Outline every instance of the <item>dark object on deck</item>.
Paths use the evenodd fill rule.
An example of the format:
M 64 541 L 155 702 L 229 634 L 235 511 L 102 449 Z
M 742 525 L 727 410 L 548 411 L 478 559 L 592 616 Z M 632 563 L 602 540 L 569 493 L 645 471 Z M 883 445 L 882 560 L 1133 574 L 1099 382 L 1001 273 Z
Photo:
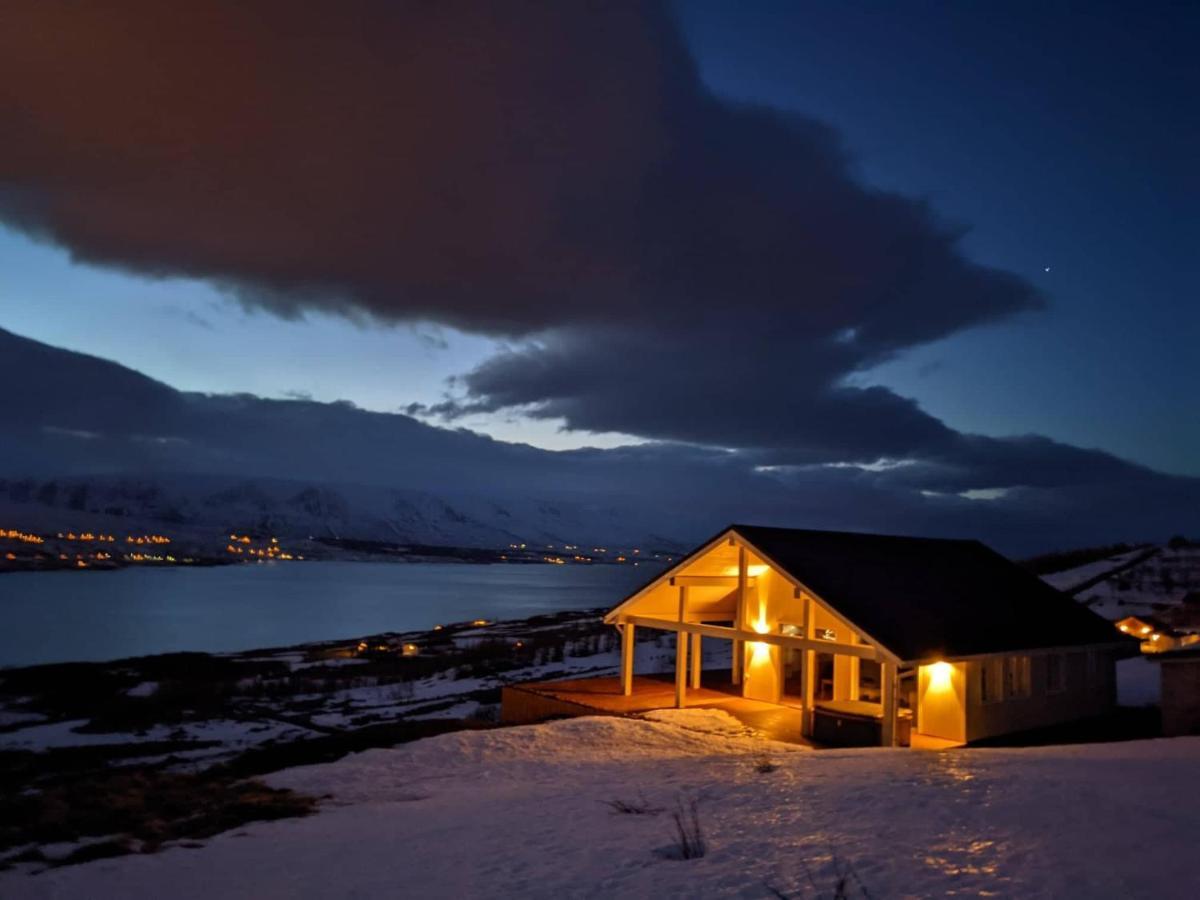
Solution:
M 882 709 L 880 704 L 860 701 L 819 701 L 813 709 L 813 740 L 820 744 L 838 747 L 880 746 L 882 733 Z M 902 716 L 897 719 L 897 745 L 908 746 L 911 741 L 911 717 Z

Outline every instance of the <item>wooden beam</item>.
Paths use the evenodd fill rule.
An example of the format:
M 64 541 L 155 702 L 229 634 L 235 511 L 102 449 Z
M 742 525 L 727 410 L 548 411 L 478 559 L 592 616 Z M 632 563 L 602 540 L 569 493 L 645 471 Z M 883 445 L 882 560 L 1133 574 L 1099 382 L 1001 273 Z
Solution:
M 653 591 L 667 582 L 669 578 L 687 568 L 695 560 L 702 557 L 712 550 L 720 546 L 727 540 L 728 531 L 726 531 L 702 547 L 681 558 L 661 575 L 627 598 L 606 614 L 603 621 L 607 624 L 618 624 L 624 620 L 625 611 Z
M 676 633 L 676 661 L 675 684 L 675 708 L 683 708 L 685 704 L 686 692 L 687 662 L 687 649 L 688 639 L 686 633 L 681 630 Z
M 753 631 L 695 622 L 683 622 L 647 616 L 628 615 L 623 617 L 623 621 L 658 630 L 672 632 L 683 632 L 743 642 L 755 642 L 845 655 L 876 660 L 883 658 L 879 651 L 872 646 L 857 644 L 853 645 L 820 639 L 770 633 L 761 634 Z
M 882 703 L 881 744 L 885 747 L 894 747 L 896 743 L 897 700 L 896 679 L 897 670 L 895 664 L 885 661 L 881 663 Z
M 813 734 L 815 695 L 815 651 L 805 646 L 803 650 L 802 681 L 803 685 L 802 734 L 809 736 Z M 804 598 L 804 628 L 806 640 L 813 640 L 815 636 L 815 605 L 812 598 L 805 593 Z
M 694 689 L 699 689 L 701 685 L 702 661 L 702 635 L 698 633 L 692 633 L 690 636 L 691 641 L 690 654 L 691 681 L 690 686 Z
M 670 586 L 723 587 L 736 587 L 739 583 L 737 575 L 680 575 L 670 577 Z
M 636 650 L 635 633 L 635 626 L 632 622 L 628 622 L 623 625 L 622 636 L 621 681 L 623 695 L 628 696 L 632 695 L 632 684 L 634 669 L 634 659 Z
M 734 624 L 735 628 L 740 631 L 745 630 L 745 612 L 747 568 L 746 551 L 744 547 L 738 544 L 738 569 L 736 579 L 735 615 Z M 731 682 L 735 685 L 742 685 L 745 666 L 745 645 L 742 640 L 734 639 L 732 647 L 732 663 Z

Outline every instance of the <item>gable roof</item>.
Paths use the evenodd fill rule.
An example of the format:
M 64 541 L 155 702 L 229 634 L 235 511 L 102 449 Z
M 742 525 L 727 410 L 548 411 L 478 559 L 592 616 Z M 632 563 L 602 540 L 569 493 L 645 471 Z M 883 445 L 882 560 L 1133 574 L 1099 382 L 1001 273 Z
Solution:
M 902 660 L 950 658 L 1045 648 L 1107 644 L 1136 646 L 1136 642 L 1118 633 L 1112 624 L 978 541 L 921 538 L 732 524 L 731 529 L 763 555 Z

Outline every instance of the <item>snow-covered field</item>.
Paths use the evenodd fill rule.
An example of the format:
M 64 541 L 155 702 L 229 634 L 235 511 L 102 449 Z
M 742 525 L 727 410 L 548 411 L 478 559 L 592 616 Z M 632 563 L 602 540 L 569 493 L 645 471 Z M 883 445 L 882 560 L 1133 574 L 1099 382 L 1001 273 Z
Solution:
M 677 719 L 664 711 L 653 721 L 593 717 L 481 732 L 459 732 L 270 776 L 271 783 L 330 797 L 314 817 L 253 825 L 193 847 L 92 862 L 32 876 L 16 870 L 0 875 L 0 896 L 38 898 L 511 897 L 709 897 L 832 896 L 836 873 L 851 870 L 849 896 L 896 897 L 971 896 L 1104 898 L 1142 896 L 1180 898 L 1200 896 L 1200 872 L 1190 854 L 1200 822 L 1200 738 L 1030 749 L 977 749 L 942 752 L 871 749 L 815 752 L 743 735 L 718 711 Z M 695 799 L 709 849 L 703 859 L 671 859 L 671 811 L 680 800 Z M 606 802 L 645 802 L 664 811 L 645 815 L 617 814 Z M 764 758 L 778 767 L 760 772 Z

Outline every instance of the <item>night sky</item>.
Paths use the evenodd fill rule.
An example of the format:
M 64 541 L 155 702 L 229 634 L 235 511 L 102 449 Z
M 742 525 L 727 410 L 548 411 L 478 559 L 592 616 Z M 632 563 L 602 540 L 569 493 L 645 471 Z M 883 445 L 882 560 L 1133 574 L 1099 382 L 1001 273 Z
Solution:
M 57 3 L 9 4 L 0 18 L 0 329 L 116 361 L 183 390 L 351 403 L 553 450 L 652 442 L 638 454 L 605 458 L 615 489 L 648 460 L 684 472 L 699 456 L 734 472 L 721 512 L 746 478 L 771 478 L 770 517 L 792 524 L 1073 536 L 1124 538 L 1195 528 L 1200 464 L 1197 173 L 1198 8 L 1181 4 L 721 3 L 481 6 L 473 4 L 121 4 L 79 11 Z M 794 517 L 777 492 L 796 497 Z

